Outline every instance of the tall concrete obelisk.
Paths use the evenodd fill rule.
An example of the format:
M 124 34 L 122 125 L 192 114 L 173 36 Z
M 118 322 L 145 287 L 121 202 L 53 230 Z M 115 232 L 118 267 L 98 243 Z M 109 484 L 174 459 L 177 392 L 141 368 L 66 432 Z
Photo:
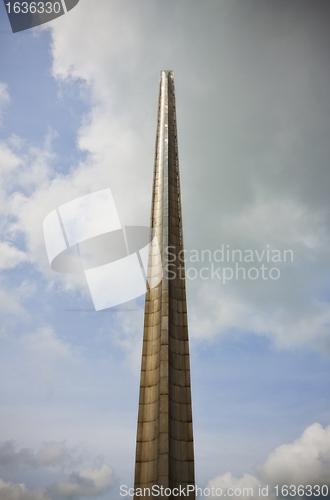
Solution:
M 172 489 L 194 485 L 194 459 L 188 335 L 185 281 L 182 254 L 179 260 L 179 253 L 183 251 L 181 205 L 174 81 L 172 71 L 160 71 L 160 83 L 151 218 L 151 227 L 158 240 L 160 254 L 151 247 L 148 264 L 148 283 L 162 271 L 162 277 L 156 287 L 147 290 L 145 308 L 144 330 L 136 452 L 135 477 L 135 488 L 150 488 L 154 485 Z M 150 498 L 149 492 L 135 498 Z M 195 498 L 194 492 L 189 494 L 188 498 Z

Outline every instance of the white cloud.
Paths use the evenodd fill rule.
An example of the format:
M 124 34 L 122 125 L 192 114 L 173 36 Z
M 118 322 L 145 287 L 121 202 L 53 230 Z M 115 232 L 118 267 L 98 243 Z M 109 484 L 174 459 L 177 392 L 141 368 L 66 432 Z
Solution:
M 258 476 L 266 483 L 271 484 L 305 485 L 326 484 L 330 487 L 330 479 L 329 475 L 330 465 L 330 426 L 323 428 L 319 423 L 314 423 L 305 430 L 302 435 L 291 444 L 285 444 L 279 447 L 269 455 L 265 463 L 261 466 L 257 467 Z
M 53 209 L 63 202 L 69 201 L 85 189 L 89 192 L 88 179 L 84 179 L 83 187 L 79 186 L 79 173 L 73 181 L 70 174 L 66 177 L 59 175 L 54 175 L 52 168 L 55 157 L 52 150 L 52 141 L 56 135 L 52 130 L 44 138 L 44 144 L 40 147 L 30 144 L 14 135 L 5 142 L 0 142 L 0 227 L 4 241 L 0 242 L 0 270 L 11 269 L 23 262 L 29 262 L 45 275 L 50 287 L 58 286 L 63 290 L 79 290 L 88 295 L 88 289 L 84 275 L 69 275 L 56 273 L 50 269 L 45 248 L 42 227 L 43 218 Z M 0 306 L 0 310 L 4 309 L 6 316 L 12 315 L 21 316 L 24 311 L 21 305 L 21 300 L 35 291 L 35 286 L 32 282 L 27 290 L 27 280 L 23 280 L 26 284 L 13 291 L 3 284 L 0 295 L 6 295 L 5 299 Z M 22 235 L 25 249 L 20 248 L 22 244 Z
M 49 182 L 49 178 L 53 176 L 52 162 L 55 158 L 55 155 L 52 150 L 52 141 L 57 135 L 54 131 L 50 130 L 44 138 L 44 144 L 40 147 L 32 146 L 34 145 L 29 146 L 27 152 L 23 154 L 24 168 L 20 170 L 17 182 L 25 191 L 42 187 L 45 183 Z
M 41 450 L 35 454 L 35 464 L 40 467 L 44 466 L 55 465 L 62 462 L 68 455 L 68 451 L 64 443 L 52 442 L 48 443 L 45 443 Z
M 87 468 L 79 472 L 73 472 L 70 476 L 65 479 L 59 479 L 54 486 L 56 493 L 62 498 L 94 497 L 100 495 L 111 488 L 115 483 L 116 480 L 112 469 L 107 465 L 105 464 L 98 468 Z
M 22 262 L 27 260 L 26 254 L 17 248 L 11 245 L 6 242 L 0 242 L 0 269 L 7 269 L 14 268 Z
M 60 464 L 70 457 L 70 454 L 66 447 L 64 442 L 54 442 L 44 443 L 40 450 L 36 452 L 29 448 L 22 448 L 18 449 L 18 445 L 13 441 L 8 441 L 0 444 L 0 465 L 4 467 L 15 467 L 22 466 L 34 468 L 51 466 L 55 466 Z
M 2 222 L 7 236 L 14 240 L 16 236 L 23 234 L 26 242 L 26 258 L 40 271 L 44 274 L 51 286 L 57 285 L 63 290 L 79 290 L 83 293 L 89 295 L 86 279 L 83 274 L 68 274 L 56 273 L 50 269 L 45 246 L 43 231 L 43 220 L 51 211 L 70 201 L 109 185 L 109 182 L 96 172 L 101 170 L 101 165 L 94 167 L 88 162 L 79 166 L 66 176 L 60 175 L 51 175 L 50 165 L 53 156 L 50 150 L 50 141 L 46 141 L 45 149 L 41 150 L 31 147 L 26 158 L 21 160 L 26 167 L 24 174 L 12 175 L 12 179 L 16 179 L 17 188 L 15 192 L 3 193 L 3 197 L 6 207 L 6 217 Z M 3 255 L 4 264 L 10 264 L 9 256 Z M 13 157 L 18 161 L 14 164 L 15 170 L 20 163 L 17 156 L 12 153 Z M 9 253 L 10 248 L 4 246 L 3 250 Z
M 0 82 L 0 124 L 1 126 L 2 118 L 2 113 L 4 108 L 10 101 L 10 96 L 7 89 L 7 85 L 2 82 Z
M 23 280 L 17 290 L 18 296 L 22 298 L 22 299 L 29 298 L 30 298 L 36 293 L 37 289 L 37 283 L 27 279 L 28 280 Z
M 9 323 L 15 323 L 28 315 L 22 304 L 22 300 L 30 297 L 36 292 L 36 284 L 28 280 L 23 280 L 21 284 L 14 289 L 9 287 L 4 278 L 0 280 L 0 310 L 3 320 L 0 330 L 4 335 L 7 335 L 9 328 Z M 4 241 L 0 243 L 0 271 L 12 269 L 18 266 L 22 263 L 28 261 L 28 257 L 26 253 L 20 250 L 10 243 Z
M 19 294 L 13 292 L 9 290 L 0 281 L 0 312 L 2 319 L 2 323 L 0 329 L 0 333 L 5 336 L 7 336 L 9 328 L 9 324 L 14 323 L 23 319 L 27 314 L 26 310 L 21 306 Z
M 123 311 L 118 311 L 116 315 L 118 326 L 113 330 L 114 342 L 118 345 L 125 351 L 126 355 L 125 364 L 129 370 L 133 371 L 138 377 L 141 369 L 141 356 L 142 352 L 141 333 L 143 330 L 143 311 L 138 309 L 136 301 L 134 300 L 125 304 Z M 130 310 L 132 307 L 132 312 L 128 314 L 125 310 L 126 306 Z
M 253 498 L 261 498 L 258 487 L 265 488 L 269 487 L 269 493 L 267 497 L 273 499 L 277 498 L 275 494 L 274 486 L 291 485 L 312 485 L 326 485 L 330 486 L 329 468 L 330 464 L 330 426 L 323 428 L 319 423 L 314 423 L 305 430 L 302 435 L 291 444 L 284 444 L 275 449 L 275 451 L 269 454 L 264 464 L 260 465 L 256 467 L 256 477 L 245 473 L 242 478 L 234 478 L 230 472 L 220 475 L 208 482 L 207 488 L 221 488 L 225 491 L 229 488 L 240 488 L 243 494 L 237 496 Z M 254 495 L 248 495 L 243 493 L 243 488 L 252 488 Z M 240 493 L 238 489 L 236 493 Z M 216 493 L 212 496 L 216 497 Z
M 31 355 L 50 360 L 62 359 L 67 360 L 73 360 L 74 358 L 71 345 L 58 338 L 52 327 L 44 327 L 38 329 L 34 332 L 25 335 L 21 337 L 21 344 L 28 350 Z
M 28 489 L 24 483 L 20 484 L 16 484 L 9 482 L 5 482 L 0 478 L 0 494 L 1 500 L 51 500 L 47 494 L 45 488 L 39 488 L 32 491 Z
M 0 142 L 0 175 L 1 183 L 0 200 L 3 206 L 1 216 L 8 215 L 14 215 L 9 211 L 12 207 L 11 199 L 15 196 L 15 191 L 19 193 L 29 194 L 38 187 L 40 189 L 52 174 L 52 170 L 51 166 L 55 156 L 52 150 L 52 140 L 56 137 L 56 133 L 50 130 L 45 137 L 43 147 L 39 147 L 30 144 L 15 135 L 6 140 Z
M 109 68 L 117 65 L 121 68 L 131 69 L 137 67 L 137 58 L 140 47 L 140 33 L 138 9 L 131 3 L 129 7 L 117 1 L 110 5 L 106 2 L 100 2 L 96 12 L 93 8 L 93 2 L 89 0 L 85 5 L 80 3 L 75 9 L 75 23 L 67 16 L 63 16 L 56 25 L 53 25 L 53 74 L 59 79 L 82 79 L 94 85 L 96 92 L 92 96 L 98 101 L 97 94 L 102 101 L 111 97 L 112 85 L 108 86 Z M 85 35 L 92 41 L 85 49 L 88 53 L 82 51 L 80 41 L 83 26 L 85 26 Z
M 12 150 L 6 143 L 0 142 L 0 178 L 1 182 L 0 189 L 0 206 L 2 218 L 7 212 L 8 208 L 6 205 L 8 194 L 12 187 L 12 181 L 13 177 L 16 173 L 18 168 L 22 162 L 21 160 Z
M 46 137 L 43 147 L 30 146 L 16 137 L 9 139 L 5 142 L 0 143 L 0 178 L 1 182 L 0 195 L 0 204 L 1 212 L 0 223 L 3 233 L 8 236 L 11 240 L 14 240 L 18 232 L 22 231 L 26 235 L 27 241 L 27 251 L 31 253 L 30 242 L 36 229 L 35 224 L 39 221 L 30 213 L 32 218 L 24 228 L 20 223 L 21 219 L 26 220 L 24 216 L 25 205 L 24 203 L 33 192 L 37 189 L 41 189 L 44 184 L 48 182 L 52 174 L 51 164 L 54 158 L 51 147 L 51 142 L 54 135 L 51 131 Z M 2 252 L 8 253 L 10 249 L 3 247 Z M 15 261 L 18 256 L 16 251 Z M 33 254 L 33 260 L 37 258 Z
M 20 158 L 18 158 L 10 147 L 10 146 L 3 142 L 1 142 L 0 145 L 1 151 L 0 168 L 1 174 L 13 172 L 14 171 L 20 166 L 21 162 Z

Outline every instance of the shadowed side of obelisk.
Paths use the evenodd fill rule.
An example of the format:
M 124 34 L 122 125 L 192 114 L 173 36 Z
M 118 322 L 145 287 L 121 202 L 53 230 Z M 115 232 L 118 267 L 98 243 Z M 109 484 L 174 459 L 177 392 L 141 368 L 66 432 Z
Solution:
M 154 486 L 173 489 L 183 487 L 187 493 L 187 485 L 194 486 L 194 467 L 189 352 L 185 284 L 183 263 L 179 258 L 183 249 L 179 170 L 177 140 L 174 81 L 172 71 L 161 71 L 160 85 L 151 218 L 151 227 L 159 243 L 150 247 L 148 266 L 148 282 L 152 285 L 153 278 L 157 282 L 161 272 L 163 277 L 156 287 L 147 290 L 146 299 L 141 375 L 135 474 L 135 490 L 140 487 L 146 493 L 135 498 L 150 498 L 149 491 Z M 192 491 L 188 497 L 195 498 Z
M 169 258 L 167 263 L 169 272 L 169 406 L 170 466 L 169 475 L 171 488 L 181 486 L 194 485 L 194 460 L 192 414 L 190 378 L 190 368 L 186 296 L 183 250 L 183 243 L 180 183 L 177 138 L 175 96 L 173 73 L 169 74 L 169 145 L 168 150 L 169 166 Z M 191 493 L 188 498 L 196 497 Z

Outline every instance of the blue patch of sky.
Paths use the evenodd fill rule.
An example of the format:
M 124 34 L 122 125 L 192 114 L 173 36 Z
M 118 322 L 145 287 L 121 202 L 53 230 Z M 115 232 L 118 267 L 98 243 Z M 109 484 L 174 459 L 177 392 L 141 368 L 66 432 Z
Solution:
M 210 343 L 193 340 L 191 348 L 192 383 L 195 425 L 199 428 L 227 431 L 241 430 L 267 432 L 271 429 L 279 433 L 294 430 L 295 434 L 316 421 L 327 426 L 330 409 L 330 398 L 327 390 L 330 379 L 330 360 L 316 352 L 301 349 L 285 350 L 276 350 L 271 339 L 250 333 L 240 337 L 234 334 Z M 94 377 L 103 370 L 100 364 L 116 367 L 119 384 L 135 378 L 124 368 L 125 350 L 114 340 L 122 330 L 121 319 L 126 315 L 131 315 L 131 321 L 141 324 L 141 349 L 142 345 L 142 322 L 138 315 L 142 314 L 144 297 L 139 298 L 135 303 L 122 304 L 123 315 L 119 318 L 117 309 L 110 309 L 98 312 L 93 311 L 93 303 L 86 286 L 86 294 L 61 291 L 57 287 L 47 291 L 47 281 L 29 264 L 23 264 L 16 269 L 5 273 L 13 287 L 19 286 L 23 277 L 39 285 L 35 296 L 25 300 L 24 304 L 29 310 L 29 318 L 24 320 L 24 327 L 17 325 L 17 334 L 30 332 L 41 326 L 52 325 L 58 337 L 73 346 L 79 348 L 82 356 L 90 366 L 90 373 L 94 372 Z
M 271 339 L 251 333 L 238 338 L 228 336 L 211 343 L 194 342 L 191 351 L 192 382 L 195 424 L 210 429 L 225 431 L 244 430 L 248 432 L 257 429 L 261 432 L 272 431 L 287 433 L 288 429 L 295 429 L 295 433 L 302 431 L 309 425 L 316 421 L 327 426 L 330 409 L 330 398 L 327 390 L 330 379 L 330 360 L 317 352 L 300 349 L 284 350 L 276 350 Z
M 51 290 L 46 289 L 46 281 L 42 278 L 38 283 L 38 292 L 29 300 L 24 300 L 29 314 L 8 331 L 8 337 L 1 339 L 0 366 L 0 378 L 9 382 L 2 385 L 2 399 L 9 404 L 16 405 L 26 404 L 30 407 L 46 404 L 51 399 L 67 408 L 67 413 L 83 410 L 84 406 L 92 404 L 104 411 L 109 411 L 115 408 L 119 411 L 137 411 L 139 379 L 127 367 L 125 350 L 117 343 L 117 337 L 122 333 L 122 320 L 131 314 L 131 323 L 142 324 L 143 309 L 135 308 L 132 302 L 121 306 L 130 310 L 118 315 L 118 308 L 97 312 L 93 311 L 93 303 L 89 296 L 82 296 L 79 292 L 75 293 L 62 291 L 55 288 Z M 68 346 L 75 360 L 58 357 L 54 351 L 54 361 L 46 355 L 41 357 L 35 367 L 33 360 L 33 352 L 24 352 L 26 344 L 19 342 L 27 335 L 45 327 L 53 329 L 58 340 Z M 43 377 L 47 379 L 47 374 L 39 373 L 41 365 L 46 373 L 49 368 L 54 374 L 54 381 L 50 383 L 51 389 L 47 388 L 47 380 L 42 382 Z M 141 326 L 141 352 L 143 330 Z M 36 345 L 36 355 L 38 355 L 38 345 Z M 143 297 L 137 302 L 143 302 Z
M 316 297 L 318 301 L 323 302 L 330 302 L 330 274 L 328 273 L 324 273 L 319 279 L 318 283 L 318 287 L 316 291 Z
M 46 135 L 51 130 L 58 134 L 53 141 L 53 150 L 59 156 L 55 162 L 56 171 L 64 173 L 82 157 L 84 153 L 77 151 L 76 144 L 77 132 L 81 124 L 82 115 L 88 110 L 87 100 L 82 98 L 78 87 L 84 83 L 64 83 L 60 86 L 51 74 L 52 58 L 50 48 L 51 36 L 49 31 L 42 31 L 38 28 L 13 34 L 9 32 L 10 26 L 3 3 L 0 2 L 0 56 L 1 64 L 0 81 L 8 85 L 11 102 L 6 109 L 2 127 L 0 131 L 0 139 L 8 138 L 11 134 L 15 134 L 36 146 L 42 146 Z
M 50 287 L 48 282 L 38 270 L 30 263 L 23 263 L 13 269 L 4 271 L 2 275 L 2 283 L 10 290 L 14 292 L 19 288 L 23 280 L 36 287 L 35 293 L 30 296 L 26 296 L 22 301 L 22 305 L 28 310 L 29 316 L 24 318 L 24 330 L 19 322 L 13 330 L 19 336 L 23 333 L 28 333 L 46 325 L 51 325 L 58 336 L 75 347 L 81 347 L 89 359 L 103 359 L 108 358 L 117 363 L 121 363 L 125 358 L 125 351 L 113 340 L 122 329 L 122 322 L 128 314 L 132 323 L 141 322 L 141 314 L 143 314 L 144 300 L 145 296 L 116 307 L 96 312 L 88 287 L 87 282 L 75 291 L 65 291 L 63 284 L 55 283 Z M 141 328 L 141 348 L 143 332 Z

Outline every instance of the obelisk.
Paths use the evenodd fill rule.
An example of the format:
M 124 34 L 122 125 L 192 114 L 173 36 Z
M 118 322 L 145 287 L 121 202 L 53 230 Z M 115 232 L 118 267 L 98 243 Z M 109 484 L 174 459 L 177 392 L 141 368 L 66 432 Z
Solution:
M 161 71 L 158 110 L 151 217 L 151 231 L 156 235 L 160 251 L 155 250 L 155 246 L 150 246 L 148 265 L 148 281 L 151 285 L 154 277 L 159 285 L 147 289 L 145 306 L 144 329 L 137 436 L 135 475 L 135 498 L 156 498 L 149 494 L 153 486 L 167 490 L 164 496 L 171 498 L 177 497 L 177 492 L 183 489 L 190 500 L 195 498 L 194 492 L 187 493 L 187 486 L 191 490 L 194 485 L 194 457 L 188 332 L 183 247 L 180 183 L 177 136 L 174 78 L 172 71 Z M 142 496 L 136 494 L 137 488 L 141 488 L 143 492 Z

